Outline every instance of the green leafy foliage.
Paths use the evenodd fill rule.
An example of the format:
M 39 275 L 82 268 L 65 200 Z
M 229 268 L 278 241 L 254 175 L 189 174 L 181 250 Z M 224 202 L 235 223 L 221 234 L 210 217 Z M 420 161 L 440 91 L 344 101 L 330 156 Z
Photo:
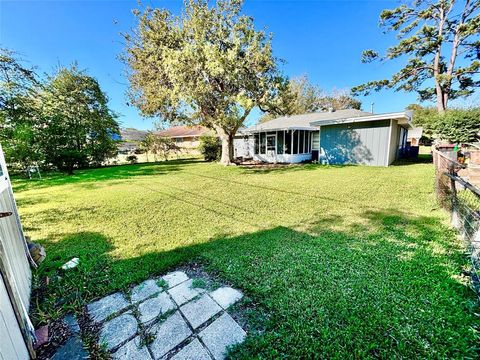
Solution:
M 378 91 L 384 88 L 389 88 L 398 91 L 417 92 L 421 100 L 436 100 L 436 107 L 439 112 L 446 111 L 449 100 L 471 95 L 480 84 L 478 76 L 480 72 L 480 0 L 438 0 L 430 1 L 416 0 L 408 4 L 403 4 L 396 8 L 383 10 L 380 16 L 380 25 L 387 32 L 396 32 L 398 43 L 388 48 L 385 54 L 381 55 L 373 50 L 365 50 L 362 55 L 362 62 L 398 60 L 406 60 L 405 65 L 388 79 L 372 81 L 352 88 L 354 93 L 367 95 L 372 91 Z
M 69 68 L 60 68 L 54 76 L 49 76 L 46 80 L 38 79 L 33 70 L 23 66 L 13 52 L 0 48 L 0 140 L 4 147 L 7 161 L 12 166 L 18 165 L 25 170 L 34 165 L 52 166 L 70 173 L 76 168 L 101 165 L 106 158 L 116 155 L 116 145 L 113 137 L 119 134 L 119 127 L 114 113 L 108 108 L 106 95 L 101 90 L 98 82 L 74 65 Z
M 306 75 L 292 79 L 288 81 L 287 86 L 280 88 L 279 96 L 275 99 L 275 105 L 270 112 L 266 112 L 259 120 L 260 123 L 270 120 L 281 115 L 292 115 L 317 112 L 331 108 L 338 110 L 349 109 L 361 109 L 361 102 L 353 97 L 347 90 L 333 90 L 330 94 L 325 92 L 319 87 L 310 83 Z
M 0 141 L 3 147 L 8 164 L 18 164 L 23 170 L 43 159 L 43 155 L 39 148 L 36 136 L 38 132 L 36 129 L 39 116 L 37 95 L 41 87 L 38 78 L 34 70 L 23 65 L 22 62 L 15 53 L 9 50 L 0 48 Z
M 126 158 L 127 161 L 131 164 L 136 164 L 138 161 L 138 157 L 135 155 L 128 155 Z
M 210 162 L 219 160 L 221 155 L 221 144 L 218 137 L 209 135 L 204 135 L 200 137 L 200 141 L 199 150 L 205 160 Z
M 410 105 L 409 109 L 414 110 L 414 125 L 423 127 L 424 131 L 423 136 L 430 140 L 434 140 L 445 141 L 453 143 L 465 143 L 478 142 L 480 139 L 480 108 L 472 108 L 468 109 L 457 108 L 449 109 L 443 113 L 439 113 L 434 107 L 422 107 L 418 105 Z
M 233 137 L 255 106 L 265 108 L 269 107 L 277 93 L 278 88 L 284 81 L 277 71 L 276 59 L 272 55 L 271 38 L 262 31 L 257 31 L 254 26 L 253 18 L 241 14 L 242 1 L 234 0 L 218 0 L 213 7 L 207 1 L 186 0 L 181 16 L 175 16 L 166 10 L 149 8 L 135 12 L 138 22 L 135 32 L 124 35 L 127 45 L 126 52 L 123 57 L 129 69 L 130 93 L 131 102 L 139 108 L 143 114 L 150 116 L 158 116 L 166 121 L 199 124 L 214 129 L 222 140 L 222 163 L 227 164 L 233 160 Z
M 56 74 L 48 79 L 40 96 L 41 100 L 41 130 L 39 137 L 45 156 L 46 163 L 51 163 L 57 168 L 72 173 L 74 169 L 84 167 L 90 164 L 99 165 L 107 158 L 116 155 L 116 144 L 113 138 L 114 134 L 119 134 L 119 129 L 115 114 L 107 107 L 108 100 L 106 94 L 102 92 L 97 81 L 82 71 L 75 64 L 69 68 L 60 68 Z

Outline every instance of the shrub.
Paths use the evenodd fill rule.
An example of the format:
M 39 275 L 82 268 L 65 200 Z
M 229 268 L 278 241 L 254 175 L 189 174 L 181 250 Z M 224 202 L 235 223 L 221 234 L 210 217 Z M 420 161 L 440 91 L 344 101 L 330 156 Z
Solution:
M 199 150 L 203 156 L 206 161 L 216 161 L 220 159 L 221 153 L 221 145 L 220 141 L 217 137 L 209 135 L 205 135 L 200 137 L 200 143 Z
M 130 155 L 126 157 L 126 160 L 132 164 L 134 164 L 138 162 L 138 159 L 136 155 Z

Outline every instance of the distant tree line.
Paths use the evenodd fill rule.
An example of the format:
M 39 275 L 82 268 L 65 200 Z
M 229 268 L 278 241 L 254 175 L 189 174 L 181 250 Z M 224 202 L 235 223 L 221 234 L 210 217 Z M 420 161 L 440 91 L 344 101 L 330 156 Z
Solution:
M 88 75 L 75 64 L 68 67 L 60 67 L 53 74 L 40 77 L 33 68 L 25 66 L 15 53 L 6 49 L 0 49 L 0 139 L 8 164 L 26 171 L 32 166 L 49 167 L 71 173 L 77 168 L 100 165 L 108 158 L 116 154 L 116 140 L 119 136 L 119 127 L 116 114 L 108 108 L 108 97 L 101 89 L 97 80 Z

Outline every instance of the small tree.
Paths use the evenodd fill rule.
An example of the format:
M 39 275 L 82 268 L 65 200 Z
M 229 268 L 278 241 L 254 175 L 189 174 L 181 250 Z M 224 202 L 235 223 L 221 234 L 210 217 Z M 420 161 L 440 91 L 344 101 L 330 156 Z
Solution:
M 17 55 L 12 51 L 0 48 L 0 142 L 2 143 L 7 162 L 11 164 L 18 164 L 25 170 L 43 159 L 43 155 L 39 147 L 38 136 L 40 129 L 38 125 L 39 115 L 38 93 L 41 87 L 41 82 L 37 77 L 33 69 L 23 65 Z
M 100 164 L 106 159 L 115 155 L 117 150 L 115 135 L 119 135 L 119 127 L 114 113 L 109 109 L 107 96 L 102 91 L 97 81 L 73 65 L 69 68 L 60 68 L 54 76 L 49 78 L 41 95 L 42 108 L 41 113 L 41 145 L 44 150 L 46 161 L 52 164 L 59 169 L 71 174 L 75 168 L 85 167 L 91 164 Z
M 134 34 L 126 34 L 127 49 L 124 58 L 130 69 L 130 96 L 132 103 L 139 107 L 144 115 L 159 116 L 164 120 L 171 122 L 180 121 L 202 125 L 214 129 L 222 141 L 222 164 L 229 164 L 233 159 L 233 140 L 236 133 L 255 106 L 265 109 L 272 103 L 283 80 L 278 73 L 275 59 L 272 54 L 271 39 L 264 32 L 256 30 L 252 18 L 241 14 L 242 0 L 218 0 L 212 8 L 207 1 L 186 0 L 184 10 L 181 16 L 174 16 L 166 10 L 148 8 L 143 12 L 135 11 L 139 24 Z
M 444 112 L 447 108 L 449 100 L 470 95 L 480 84 L 478 77 L 480 70 L 480 41 L 479 37 L 480 1 L 476 0 L 415 0 L 409 5 L 404 4 L 394 9 L 383 10 L 380 16 L 380 25 L 387 31 L 396 31 L 399 42 L 387 50 L 384 56 L 380 56 L 376 51 L 370 50 L 363 51 L 362 62 L 370 62 L 374 60 L 388 61 L 408 57 L 407 64 L 389 79 L 372 81 L 354 88 L 354 92 L 367 95 L 371 90 L 379 90 L 383 88 L 391 88 L 397 91 L 402 90 L 409 92 L 415 91 L 419 94 L 420 100 L 436 100 L 438 112 Z
M 221 144 L 218 137 L 209 135 L 203 135 L 200 138 L 199 152 L 200 151 L 206 161 L 219 161 L 221 154 Z
M 168 161 L 168 158 L 171 153 L 174 152 L 176 153 L 180 151 L 180 149 L 172 138 L 167 137 L 155 136 L 154 139 L 153 146 L 153 150 L 154 154 L 159 154 L 163 157 L 165 161 Z
M 140 144 L 141 148 L 145 151 L 146 155 L 147 162 L 149 162 L 149 160 L 148 156 L 149 152 L 152 152 L 155 141 L 155 136 L 152 132 L 148 132 L 144 139 L 142 140 Z

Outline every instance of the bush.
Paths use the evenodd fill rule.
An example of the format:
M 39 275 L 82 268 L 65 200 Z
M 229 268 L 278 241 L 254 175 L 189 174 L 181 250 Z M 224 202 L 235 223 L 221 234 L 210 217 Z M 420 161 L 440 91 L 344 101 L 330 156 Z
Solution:
M 221 155 L 221 142 L 217 137 L 209 135 L 205 135 L 200 137 L 200 143 L 199 150 L 203 156 L 206 161 L 216 161 L 220 159 Z
M 132 164 L 134 164 L 138 162 L 138 159 L 136 155 L 130 155 L 126 157 L 126 160 Z

